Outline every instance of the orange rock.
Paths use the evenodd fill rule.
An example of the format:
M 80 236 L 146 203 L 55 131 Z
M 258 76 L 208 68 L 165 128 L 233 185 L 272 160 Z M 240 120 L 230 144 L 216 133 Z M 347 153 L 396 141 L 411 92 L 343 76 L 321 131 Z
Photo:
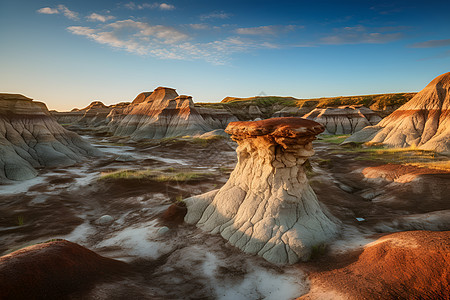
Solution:
M 312 286 L 310 292 L 299 299 L 449 299 L 450 291 L 450 231 L 439 232 L 429 231 L 406 231 L 387 235 L 368 245 L 355 261 L 343 267 L 328 271 L 318 272 L 313 273 L 310 278 Z M 333 266 L 327 266 L 329 270 Z

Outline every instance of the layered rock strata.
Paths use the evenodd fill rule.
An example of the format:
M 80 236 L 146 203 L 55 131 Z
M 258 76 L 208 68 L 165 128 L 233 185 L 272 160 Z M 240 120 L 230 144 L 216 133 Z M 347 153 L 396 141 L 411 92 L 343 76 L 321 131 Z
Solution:
M 367 127 L 347 139 L 344 143 L 357 142 L 381 143 L 391 147 L 415 147 L 426 150 L 433 150 L 438 152 L 450 154 L 450 72 L 439 76 L 432 81 L 421 91 L 408 102 L 395 111 L 375 126 Z
M 86 158 L 86 156 L 97 156 L 102 154 L 97 150 L 75 133 L 67 130 L 57 123 L 55 119 L 49 113 L 44 103 L 34 101 L 21 95 L 11 94 L 0 94 L 0 181 L 5 179 L 14 180 L 24 180 L 32 178 L 36 176 L 37 172 L 35 168 L 45 167 L 66 166 L 74 164 Z
M 110 125 L 114 130 L 114 135 L 121 136 L 129 136 L 135 140 L 146 139 L 156 139 L 179 136 L 191 136 L 200 135 L 218 129 L 224 129 L 230 117 L 222 113 L 218 119 L 213 118 L 218 116 L 217 112 L 213 112 L 203 109 L 204 117 L 194 105 L 192 97 L 183 95 L 179 96 L 174 89 L 161 87 L 158 87 L 152 94 L 144 93 L 137 96 L 130 107 L 125 113 L 126 114 L 120 121 Z
M 313 120 L 324 125 L 326 134 L 331 134 L 335 135 L 344 134 L 352 134 L 362 129 L 367 126 L 375 125 L 382 119 L 376 113 L 365 107 L 345 106 L 341 106 L 337 108 L 316 108 L 309 113 L 303 116 L 303 118 Z
M 239 145 L 237 149 L 238 163 L 226 184 L 220 189 L 201 195 L 185 199 L 188 211 L 185 217 L 185 221 L 211 233 L 219 233 L 233 245 L 247 253 L 260 255 L 271 263 L 290 264 L 309 258 L 313 247 L 326 243 L 337 235 L 339 225 L 321 207 L 314 192 L 308 183 L 303 165 L 314 153 L 312 142 L 317 134 L 323 132 L 323 126 L 313 121 L 294 117 L 288 118 L 275 118 L 251 122 L 231 122 L 225 130 Z

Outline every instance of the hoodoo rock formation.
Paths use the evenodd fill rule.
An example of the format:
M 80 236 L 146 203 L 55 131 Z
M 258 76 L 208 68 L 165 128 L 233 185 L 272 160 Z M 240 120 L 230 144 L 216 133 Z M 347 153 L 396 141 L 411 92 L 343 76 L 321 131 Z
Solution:
M 313 121 L 294 117 L 287 117 L 245 122 L 231 122 L 225 130 L 239 145 L 237 149 L 238 163 L 226 184 L 220 189 L 184 200 L 188 210 L 184 220 L 212 233 L 219 233 L 233 245 L 247 253 L 258 255 L 273 263 L 290 264 L 309 258 L 313 247 L 326 243 L 337 235 L 339 230 L 338 222 L 321 207 L 314 192 L 308 182 L 303 165 L 309 157 L 313 155 L 312 143 L 316 135 L 324 131 L 323 126 Z
M 129 136 L 135 140 L 146 139 L 156 139 L 170 137 L 192 135 L 200 135 L 216 129 L 223 129 L 226 121 L 224 122 L 212 119 L 213 113 L 204 110 L 205 119 L 195 107 L 191 97 L 183 95 L 179 96 L 174 89 L 162 87 L 158 87 L 153 93 L 142 93 L 137 96 L 125 113 L 126 114 L 120 121 L 110 125 L 114 128 L 114 135 L 121 136 Z M 227 116 L 222 114 L 219 118 L 229 120 L 229 119 L 235 120 L 231 115 Z
M 108 279 L 127 273 L 129 268 L 126 263 L 103 257 L 77 244 L 64 240 L 59 240 L 31 246 L 25 248 L 0 257 L 0 299 L 68 299 L 70 294 L 75 293 L 81 294 L 101 280 Z
M 66 166 L 74 164 L 82 160 L 87 156 L 96 156 L 102 154 L 75 133 L 67 130 L 57 123 L 55 119 L 49 113 L 44 103 L 34 101 L 24 96 L 15 94 L 0 94 L 0 181 L 5 179 L 14 180 L 24 180 L 32 178 L 38 174 L 35 168 L 43 167 Z
M 326 134 L 352 134 L 362 129 L 367 126 L 375 125 L 382 120 L 377 114 L 370 109 L 362 106 L 358 107 L 354 106 L 341 106 L 337 108 L 316 108 L 309 113 L 303 116 L 303 118 L 313 120 L 324 125 Z
M 375 126 L 367 127 L 348 138 L 344 143 L 357 142 L 381 143 L 391 147 L 415 147 L 426 150 L 433 150 L 438 152 L 450 154 L 450 72 L 439 76 L 432 81 L 420 92 L 409 101 L 380 122 Z

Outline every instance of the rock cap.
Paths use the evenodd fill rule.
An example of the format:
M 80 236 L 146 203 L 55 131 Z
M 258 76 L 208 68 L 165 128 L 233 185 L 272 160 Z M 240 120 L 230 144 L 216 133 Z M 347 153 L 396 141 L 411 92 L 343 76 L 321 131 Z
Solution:
M 314 136 L 323 132 L 324 128 L 322 125 L 314 121 L 296 117 L 280 117 L 274 118 L 256 121 L 246 121 L 230 122 L 225 131 L 233 137 L 238 139 L 245 138 L 250 138 L 260 136 L 267 136 L 292 138 L 308 136 Z

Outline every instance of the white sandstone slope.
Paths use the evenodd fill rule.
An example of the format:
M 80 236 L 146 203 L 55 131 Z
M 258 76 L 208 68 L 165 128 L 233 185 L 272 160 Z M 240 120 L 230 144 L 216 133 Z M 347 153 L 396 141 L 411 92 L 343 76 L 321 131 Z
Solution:
M 75 133 L 67 130 L 57 123 L 55 119 L 49 113 L 44 103 L 34 101 L 21 95 L 13 94 L 0 94 L 0 181 L 7 179 L 12 180 L 24 180 L 32 178 L 38 174 L 35 168 L 62 166 L 66 166 L 74 164 L 82 160 L 88 156 L 94 156 L 101 155 L 101 152 L 97 150 Z
M 367 127 L 348 138 L 344 143 L 359 142 L 381 143 L 391 147 L 415 147 L 426 150 L 433 150 L 438 152 L 450 154 L 450 72 L 438 76 L 432 81 L 421 91 L 408 102 L 395 111 L 375 126 Z
M 325 134 L 352 134 L 362 129 L 367 126 L 375 125 L 382 119 L 377 114 L 370 109 L 362 106 L 361 107 L 349 106 L 341 106 L 337 108 L 317 108 L 302 117 L 304 118 L 312 120 L 324 125 L 325 129 Z
M 233 245 L 247 253 L 260 255 L 271 263 L 290 264 L 309 258 L 314 247 L 326 243 L 337 235 L 339 225 L 324 213 L 313 190 L 308 183 L 303 166 L 304 162 L 314 153 L 312 142 L 317 134 L 323 132 L 323 126 L 313 121 L 293 117 L 289 118 L 275 118 L 251 122 L 231 122 L 226 130 L 239 145 L 237 149 L 238 163 L 226 184 L 220 189 L 198 196 L 191 197 L 185 200 L 188 210 L 185 221 L 211 233 L 219 233 Z

